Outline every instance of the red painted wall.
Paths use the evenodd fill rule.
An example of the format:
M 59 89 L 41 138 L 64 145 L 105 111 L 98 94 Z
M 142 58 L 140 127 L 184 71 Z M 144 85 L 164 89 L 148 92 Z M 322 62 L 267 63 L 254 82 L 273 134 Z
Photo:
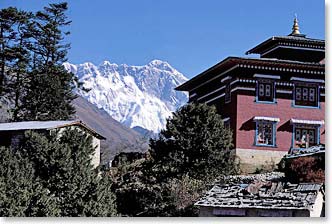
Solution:
M 255 102 L 255 96 L 238 93 L 237 96 L 237 107 L 236 136 L 236 140 L 235 144 L 236 148 L 249 149 L 270 150 L 283 151 L 287 151 L 290 149 L 292 142 L 292 133 L 293 127 L 289 122 L 290 118 L 310 120 L 325 120 L 325 102 L 320 102 L 320 109 L 304 108 L 298 108 L 292 107 L 292 99 L 285 99 L 277 98 L 277 104 L 264 104 Z M 268 147 L 254 146 L 255 130 L 255 123 L 252 119 L 256 116 L 276 117 L 280 119 L 277 125 L 276 140 L 276 147 Z M 320 139 L 320 143 L 325 143 L 325 124 L 320 129 L 321 134 Z

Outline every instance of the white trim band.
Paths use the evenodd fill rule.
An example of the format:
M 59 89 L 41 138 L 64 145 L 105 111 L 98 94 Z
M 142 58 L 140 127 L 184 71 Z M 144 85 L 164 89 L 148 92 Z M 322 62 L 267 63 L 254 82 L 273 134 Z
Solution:
M 294 92 L 290 90 L 276 90 L 277 93 L 290 94 L 292 94 Z
M 211 102 L 215 100 L 224 96 L 225 96 L 225 93 L 224 93 L 216 97 L 214 97 L 214 98 L 207 101 L 205 102 L 207 103 Z
M 195 97 L 197 94 L 198 93 L 194 93 L 191 95 L 189 95 L 189 98 Z
M 266 121 L 279 122 L 280 120 L 279 118 L 271 117 L 257 116 L 256 116 L 252 119 L 255 121 L 262 121 L 260 120 Z
M 222 118 L 223 122 L 226 122 L 230 120 L 230 117 L 227 117 L 223 119 Z
M 324 120 L 319 121 L 315 120 L 309 120 L 293 119 L 293 117 L 290 121 L 291 124 L 302 124 L 317 125 L 322 125 L 324 124 Z
M 280 76 L 273 75 L 261 74 L 254 74 L 254 76 L 252 77 L 256 78 L 260 78 L 275 79 L 280 79 Z
M 308 82 L 321 83 L 325 83 L 325 80 L 319 79 L 311 79 L 305 78 L 295 77 L 291 77 L 290 80 L 293 81 L 299 81 Z
M 222 79 L 221 80 L 220 82 L 225 82 L 227 80 L 231 79 L 231 76 L 228 76 Z

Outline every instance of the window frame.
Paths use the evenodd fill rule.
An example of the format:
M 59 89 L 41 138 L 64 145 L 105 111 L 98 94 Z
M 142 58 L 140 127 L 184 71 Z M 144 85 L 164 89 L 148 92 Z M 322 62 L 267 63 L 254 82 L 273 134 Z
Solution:
M 255 102 L 258 103 L 274 104 L 277 103 L 276 96 L 276 84 L 275 80 L 267 79 L 258 79 L 256 83 L 256 95 Z M 260 99 L 260 85 L 264 85 L 264 96 L 262 97 L 266 98 L 266 87 L 267 85 L 271 85 L 272 90 L 270 91 L 272 95 L 272 99 L 270 100 L 268 100 Z
M 277 147 L 276 140 L 277 129 L 276 128 L 278 122 L 276 121 L 260 120 L 256 120 L 255 123 L 255 131 L 254 142 L 254 146 L 263 147 Z M 264 144 L 258 143 L 257 139 L 258 137 L 258 126 L 260 123 L 267 124 L 271 124 L 272 126 L 272 144 Z
M 302 108 L 320 108 L 320 89 L 318 84 L 312 83 L 295 82 L 293 88 L 293 96 L 292 105 L 293 107 Z M 302 98 L 300 102 L 310 102 L 310 93 L 311 89 L 315 88 L 315 105 L 296 104 L 298 103 L 295 103 L 300 101 L 296 99 L 297 97 L 297 89 L 301 88 L 301 98 Z M 305 88 L 307 91 L 307 98 L 309 98 L 305 101 L 303 100 L 304 92 Z
M 296 129 L 305 130 L 315 130 L 315 139 L 316 141 L 312 146 L 321 144 L 320 143 L 320 131 L 321 125 L 317 125 L 303 124 L 293 124 L 292 140 L 292 144 L 291 148 L 293 149 L 300 150 L 306 149 L 307 148 L 296 147 Z M 309 144 L 308 148 L 311 147 Z

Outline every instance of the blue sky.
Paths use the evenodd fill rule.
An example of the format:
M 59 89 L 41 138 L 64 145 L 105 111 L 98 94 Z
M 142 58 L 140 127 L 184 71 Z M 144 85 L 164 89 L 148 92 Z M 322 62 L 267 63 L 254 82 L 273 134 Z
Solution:
M 78 0 L 68 0 L 69 6 L 68 16 L 72 22 L 70 27 L 71 35 L 67 39 L 71 44 L 71 49 L 68 54 L 69 62 L 74 63 L 81 63 L 89 61 L 98 64 L 105 60 L 120 64 L 143 65 L 154 59 L 158 59 L 167 61 L 178 70 L 190 78 L 194 76 L 228 56 L 244 56 L 245 51 L 274 35 L 288 35 L 291 31 L 294 13 L 297 13 L 301 32 L 313 38 L 325 39 L 325 5 L 323 0 L 243 0 L 233 1 L 211 0 L 169 0 L 165 1 L 149 0 Z M 19 8 L 33 11 L 38 10 L 49 3 L 59 2 L 60 1 L 34 0 L 0 0 L 0 7 L 15 6 Z

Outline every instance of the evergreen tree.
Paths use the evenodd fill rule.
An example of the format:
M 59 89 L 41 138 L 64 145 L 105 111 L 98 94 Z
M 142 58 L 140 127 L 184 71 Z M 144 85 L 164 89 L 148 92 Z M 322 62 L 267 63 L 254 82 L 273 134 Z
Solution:
M 23 87 L 20 84 L 21 75 L 22 76 L 26 74 L 29 60 L 29 53 L 27 49 L 27 44 L 28 46 L 30 38 L 29 31 L 29 22 L 32 17 L 32 13 L 26 12 L 13 7 L 2 9 L 0 11 L 0 96 L 10 92 L 10 88 L 7 87 L 14 82 L 18 87 L 17 92 L 12 91 L 16 94 L 19 99 L 19 93 L 16 93 Z M 17 106 L 16 101 L 15 102 L 15 106 Z
M 232 150 L 232 141 L 231 130 L 224 127 L 221 116 L 217 114 L 215 107 L 211 107 L 204 104 L 188 104 L 181 108 L 173 114 L 172 118 L 168 119 L 166 129 L 162 131 L 157 139 L 151 141 L 148 159 L 139 163 L 128 164 L 124 164 L 118 168 L 114 175 L 116 193 L 116 197 L 122 199 L 117 201 L 118 212 L 123 215 L 134 216 L 197 216 L 197 210 L 193 205 L 194 203 L 203 192 L 208 189 L 215 179 L 224 175 L 236 174 L 238 170 L 238 165 L 234 154 Z
M 77 80 L 72 73 L 67 72 L 61 64 L 66 61 L 66 55 L 70 45 L 64 42 L 64 37 L 70 33 L 63 30 L 70 24 L 65 13 L 68 8 L 66 3 L 59 3 L 57 4 L 50 4 L 49 7 L 45 7 L 43 11 L 39 11 L 35 14 L 35 18 L 30 30 L 33 40 L 30 49 L 33 55 L 32 64 L 32 69 L 29 75 L 28 89 L 26 94 L 23 99 L 22 112 L 19 119 L 26 120 L 65 120 L 71 118 L 75 111 L 71 103 L 75 96 L 73 92 L 75 85 L 75 80 Z
M 60 213 L 56 207 L 55 198 L 51 195 L 50 195 L 48 190 L 43 188 L 35 178 L 34 170 L 28 158 L 24 158 L 20 153 L 11 149 L 2 147 L 0 150 L 0 216 L 52 216 L 56 216 Z
M 159 138 L 150 142 L 152 162 L 152 168 L 157 175 L 161 178 L 176 178 L 180 177 L 184 174 L 188 174 L 190 177 L 201 180 L 208 179 L 213 179 L 222 175 L 226 175 L 237 172 L 237 167 L 234 153 L 232 150 L 232 134 L 229 128 L 224 128 L 222 119 L 214 106 L 208 106 L 205 104 L 187 104 L 174 113 L 172 118 L 167 120 L 166 130 L 161 131 Z
M 93 168 L 91 161 L 94 150 L 91 137 L 80 131 L 67 129 L 62 131 L 61 133 L 55 132 L 48 136 L 33 132 L 27 132 L 26 137 L 27 139 L 22 148 L 26 156 L 32 162 L 35 174 L 43 188 L 48 189 L 53 196 L 57 199 L 57 207 L 60 211 L 59 216 L 114 216 L 116 213 L 114 195 L 110 192 L 111 182 L 106 178 L 98 174 L 98 170 Z

